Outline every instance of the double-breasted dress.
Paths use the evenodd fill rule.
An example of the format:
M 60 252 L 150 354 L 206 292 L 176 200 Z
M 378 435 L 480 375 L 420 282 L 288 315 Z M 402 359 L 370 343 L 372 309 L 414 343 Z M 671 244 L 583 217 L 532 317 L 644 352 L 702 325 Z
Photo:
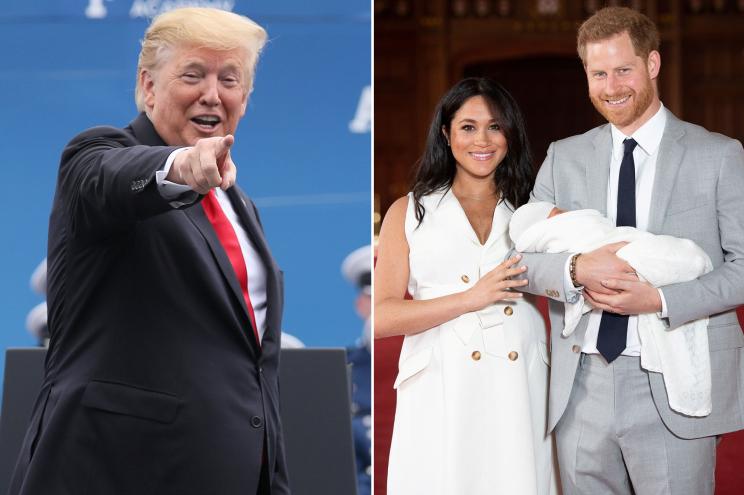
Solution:
M 405 337 L 400 357 L 399 372 L 394 386 L 397 390 L 397 407 L 389 462 L 388 495 L 517 494 L 524 495 L 556 493 L 551 439 L 546 433 L 548 366 L 545 325 L 530 297 L 514 301 L 500 301 L 479 311 L 466 313 L 437 327 Z M 492 230 L 485 244 L 480 243 L 457 199 L 449 188 L 422 198 L 425 214 L 422 224 L 415 219 L 413 199 L 410 194 L 404 230 L 409 247 L 409 291 L 414 299 L 431 299 L 465 291 L 504 260 L 511 246 L 507 230 L 513 208 L 501 201 L 494 211 Z

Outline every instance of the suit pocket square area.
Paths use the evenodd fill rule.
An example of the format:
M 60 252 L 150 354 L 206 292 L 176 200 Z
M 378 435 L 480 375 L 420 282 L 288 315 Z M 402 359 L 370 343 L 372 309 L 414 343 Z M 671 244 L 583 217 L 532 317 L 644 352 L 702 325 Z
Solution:
M 161 392 L 153 391 L 113 382 L 91 381 L 87 385 L 81 401 L 82 405 L 94 409 L 105 411 L 111 413 L 131 416 L 166 424 L 173 422 L 182 404 L 181 400 L 176 396 Z

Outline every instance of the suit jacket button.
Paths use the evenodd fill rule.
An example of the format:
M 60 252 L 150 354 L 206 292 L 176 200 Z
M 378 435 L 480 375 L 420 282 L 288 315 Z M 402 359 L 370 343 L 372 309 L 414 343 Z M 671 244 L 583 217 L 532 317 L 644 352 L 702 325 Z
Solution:
M 263 421 L 261 417 L 257 416 L 252 416 L 250 420 L 250 423 L 252 427 L 257 428 L 261 428 L 263 425 Z
M 573 345 L 572 347 L 572 351 L 575 353 L 580 353 L 581 351 L 581 347 L 578 345 Z
M 463 275 L 462 274 L 461 279 L 464 283 L 468 283 L 469 281 L 470 280 L 468 275 Z
M 471 357 L 474 361 L 477 361 L 481 359 L 481 354 L 478 350 L 472 352 Z
M 508 359 L 512 361 L 516 361 L 518 358 L 518 352 L 514 351 L 511 351 L 508 355 Z
M 511 316 L 513 313 L 513 308 L 510 306 L 506 306 L 504 309 L 504 314 L 508 316 Z

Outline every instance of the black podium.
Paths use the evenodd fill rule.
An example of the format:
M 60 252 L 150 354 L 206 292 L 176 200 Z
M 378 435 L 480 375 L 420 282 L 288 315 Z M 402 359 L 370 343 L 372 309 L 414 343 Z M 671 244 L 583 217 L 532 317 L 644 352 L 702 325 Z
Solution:
M 357 494 L 350 414 L 350 392 L 345 353 L 344 349 L 282 349 L 280 375 L 281 409 L 291 490 L 294 495 L 353 495 Z M 0 417 L 0 494 L 6 493 L 35 399 L 41 385 L 46 350 L 41 348 L 7 349 L 6 354 L 2 409 Z

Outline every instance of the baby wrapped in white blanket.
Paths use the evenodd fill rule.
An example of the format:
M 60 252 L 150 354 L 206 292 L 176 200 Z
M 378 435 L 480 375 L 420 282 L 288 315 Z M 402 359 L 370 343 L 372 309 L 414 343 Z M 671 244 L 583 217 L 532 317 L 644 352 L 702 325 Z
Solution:
M 692 241 L 664 235 L 656 235 L 630 227 L 618 227 L 597 211 L 589 209 L 563 212 L 550 203 L 534 202 L 520 207 L 514 214 L 510 223 L 510 235 L 518 252 L 560 253 L 565 252 L 587 252 L 607 244 L 623 241 L 630 242 L 615 253 L 633 267 L 640 279 L 656 287 L 692 280 L 712 270 L 712 264 L 706 253 Z M 690 416 L 705 416 L 711 413 L 711 377 L 707 330 L 708 318 L 692 321 L 676 328 L 666 328 L 656 313 L 638 315 L 638 330 L 641 343 L 641 366 L 648 371 L 662 373 L 671 409 Z M 594 309 L 581 296 L 576 304 L 566 303 L 563 335 L 568 336 L 574 331 L 583 313 Z

